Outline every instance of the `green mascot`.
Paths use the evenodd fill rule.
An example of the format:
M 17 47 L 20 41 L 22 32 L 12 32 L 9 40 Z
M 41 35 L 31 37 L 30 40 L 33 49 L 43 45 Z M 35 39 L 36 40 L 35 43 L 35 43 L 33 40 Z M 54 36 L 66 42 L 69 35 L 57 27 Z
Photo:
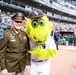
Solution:
M 34 9 L 36 10 L 31 10 L 33 11 L 29 12 L 29 16 L 28 17 L 30 18 L 27 19 L 25 33 L 26 31 L 26 33 L 29 38 L 30 49 L 29 53 L 31 54 L 31 68 L 30 75 L 49 75 L 50 71 L 50 59 L 55 57 L 56 55 L 57 57 L 57 52 L 55 43 L 51 35 L 52 28 L 52 24 L 47 17 L 41 10 L 37 9 Z

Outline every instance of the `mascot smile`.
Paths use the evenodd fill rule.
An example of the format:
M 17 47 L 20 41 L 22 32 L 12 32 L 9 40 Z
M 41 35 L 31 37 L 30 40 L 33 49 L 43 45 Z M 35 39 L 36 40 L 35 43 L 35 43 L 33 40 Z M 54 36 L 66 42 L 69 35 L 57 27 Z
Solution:
M 43 11 L 38 10 L 37 11 L 33 11 L 30 13 L 29 14 L 29 18 L 26 23 L 26 27 L 25 31 L 27 35 L 29 38 L 30 39 L 36 44 L 36 48 L 35 46 L 32 51 L 31 49 L 29 52 L 30 53 L 34 56 L 40 60 L 43 60 L 55 57 L 57 54 L 57 50 L 49 47 L 49 46 L 46 45 L 47 40 L 48 40 L 52 30 L 52 23 L 48 20 L 47 16 L 46 16 L 41 12 Z M 50 40 L 49 43 L 51 42 Z M 32 14 L 33 12 L 33 16 Z

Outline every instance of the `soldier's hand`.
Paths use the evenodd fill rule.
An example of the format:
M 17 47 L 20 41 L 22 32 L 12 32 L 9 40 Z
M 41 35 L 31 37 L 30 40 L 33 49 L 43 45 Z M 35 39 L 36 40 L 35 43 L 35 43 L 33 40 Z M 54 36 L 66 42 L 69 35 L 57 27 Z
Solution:
M 6 75 L 8 71 L 6 70 L 8 69 L 5 69 L 1 71 L 1 73 L 2 75 Z
M 26 66 L 25 69 L 25 71 L 30 70 L 30 66 Z

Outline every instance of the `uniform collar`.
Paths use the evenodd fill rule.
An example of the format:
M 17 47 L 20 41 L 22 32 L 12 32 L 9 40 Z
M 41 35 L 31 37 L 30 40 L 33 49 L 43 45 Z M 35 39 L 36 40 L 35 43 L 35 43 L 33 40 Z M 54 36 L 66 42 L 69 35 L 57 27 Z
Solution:
M 21 30 L 20 32 L 16 31 L 13 27 L 14 32 L 17 34 L 21 33 Z
M 15 33 L 18 34 L 20 33 L 14 29 Z

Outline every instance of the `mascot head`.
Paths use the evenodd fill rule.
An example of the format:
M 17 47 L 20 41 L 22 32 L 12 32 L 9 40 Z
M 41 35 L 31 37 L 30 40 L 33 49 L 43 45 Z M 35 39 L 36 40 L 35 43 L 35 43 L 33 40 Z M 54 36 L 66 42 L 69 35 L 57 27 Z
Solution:
M 46 17 L 43 12 L 41 10 L 37 9 L 36 9 L 34 10 L 33 10 L 30 12 L 28 17 L 29 17 L 26 23 L 26 27 L 25 31 L 28 37 L 34 42 L 38 44 L 44 44 L 48 38 L 51 33 L 52 29 L 52 25 L 48 18 L 47 19 L 47 15 Z

